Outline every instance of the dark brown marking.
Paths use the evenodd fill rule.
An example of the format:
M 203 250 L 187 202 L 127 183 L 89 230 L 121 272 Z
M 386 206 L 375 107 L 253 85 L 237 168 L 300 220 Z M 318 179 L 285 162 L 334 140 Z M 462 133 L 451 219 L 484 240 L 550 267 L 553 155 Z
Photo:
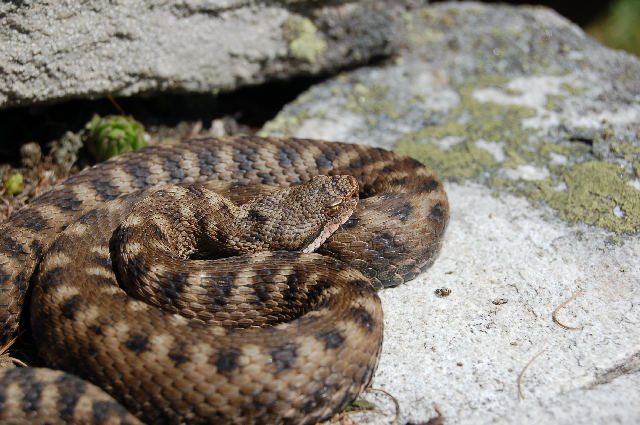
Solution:
M 136 333 L 132 333 L 129 339 L 125 343 L 125 345 L 128 349 L 137 353 L 142 353 L 150 350 L 148 346 L 148 337 L 145 335 Z
M 149 169 L 142 160 L 137 162 L 129 162 L 125 163 L 123 167 L 124 171 L 128 173 L 132 178 L 133 186 L 139 189 L 143 189 L 149 186 L 149 184 L 147 181 L 148 177 L 152 174 Z M 119 195 L 120 190 L 116 189 L 113 194 Z
M 64 194 L 64 201 L 63 205 L 66 210 L 76 211 L 80 211 L 82 208 L 83 201 L 77 198 L 76 194 L 73 191 L 73 187 L 70 187 L 63 190 L 62 194 Z
M 170 294 L 175 298 L 177 298 L 177 295 L 184 293 L 186 289 L 188 289 L 189 285 L 188 281 L 189 277 L 189 273 L 179 271 L 181 272 L 168 272 L 167 279 L 166 281 L 168 285 L 166 291 Z
M 295 363 L 297 358 L 297 348 L 294 342 L 287 342 L 283 344 L 272 349 L 271 354 L 274 365 L 276 369 L 276 373 L 286 370 L 290 369 Z
M 358 157 L 357 159 L 353 160 L 349 163 L 349 169 L 360 169 L 364 166 L 365 162 L 362 157 Z
M 382 231 L 378 232 L 373 232 L 372 237 L 374 243 L 374 247 L 377 252 L 382 252 L 386 250 L 390 250 L 394 249 L 393 235 L 387 231 Z
M 258 276 L 258 281 L 252 284 L 253 292 L 257 299 L 259 303 L 263 303 L 267 301 L 271 298 L 269 292 L 266 287 L 266 282 Z
M 290 146 L 286 145 L 279 145 L 277 151 L 277 158 L 280 165 L 284 168 L 292 168 L 293 164 L 300 156 L 298 152 Z
M 30 230 L 34 232 L 40 232 L 45 230 L 49 228 L 48 221 L 41 215 L 39 211 L 31 209 L 21 209 L 11 216 L 11 220 L 15 225 L 24 229 Z
M 23 244 L 14 239 L 9 236 L 4 235 L 0 237 L 0 244 L 3 248 L 3 252 L 5 252 L 11 258 L 15 258 L 28 252 L 25 249 Z
M 107 177 L 100 177 L 102 178 L 92 179 L 90 181 L 91 186 L 96 192 L 104 201 L 108 201 L 112 200 L 116 198 L 120 195 L 120 191 L 118 187 L 112 184 L 111 179 Z
M 62 374 L 56 379 L 55 384 L 59 395 L 58 404 L 57 406 L 60 413 L 60 417 L 64 422 L 71 423 L 72 420 L 75 414 L 75 410 L 80 396 L 84 394 L 87 385 L 86 382 L 72 375 L 66 374 Z
M 102 327 L 99 325 L 91 325 L 87 327 L 89 328 L 88 329 L 96 335 L 103 335 Z
M 360 290 L 361 291 L 365 290 L 369 290 L 369 292 L 372 288 L 372 286 L 370 282 L 366 280 L 357 279 L 350 282 L 349 285 Z
M 91 261 L 96 265 L 104 269 L 112 270 L 112 265 L 111 258 L 102 256 L 102 255 L 97 254 L 91 258 Z
M 401 222 L 405 222 L 411 215 L 413 211 L 413 207 L 411 204 L 407 203 L 406 204 L 396 207 L 391 211 L 392 215 L 398 218 Z
M 292 273 L 287 276 L 286 285 L 287 283 L 287 289 L 283 293 L 283 298 L 287 303 L 289 305 L 293 305 L 293 303 L 299 299 L 300 293 L 299 282 L 299 278 L 297 273 Z
M 245 174 L 251 171 L 255 168 L 255 164 L 257 156 L 256 152 L 254 147 L 248 144 L 241 144 L 234 147 L 234 157 L 235 166 Z
M 216 154 L 213 150 L 207 149 L 203 149 L 198 152 L 198 160 L 200 171 L 201 176 L 209 176 L 215 174 L 215 167 L 218 163 L 218 159 Z
M 431 212 L 430 214 L 432 218 L 439 219 L 441 219 L 443 216 L 443 212 L 440 203 L 437 203 L 432 207 Z
M 113 252 L 116 250 L 116 246 L 119 245 L 121 246 L 127 244 L 129 240 L 134 233 L 132 229 L 127 226 L 121 224 L 117 227 L 113 233 L 113 235 L 110 240 L 110 251 Z
M 187 362 L 191 360 L 186 353 L 186 343 L 180 340 L 176 340 L 169 351 L 168 356 L 174 361 L 174 367 Z
M 108 401 L 97 400 L 92 402 L 92 423 L 95 425 L 100 425 L 106 423 L 111 423 L 110 419 L 114 417 L 124 418 L 129 413 L 121 405 L 114 401 Z M 122 425 L 126 425 L 126 422 L 122 422 Z
M 202 186 L 198 185 L 190 185 L 186 186 L 188 192 L 192 194 L 196 197 L 201 199 L 204 195 L 204 193 L 202 189 Z
M 92 225 L 94 223 L 99 220 L 99 218 L 105 215 L 104 211 L 100 209 L 96 209 L 88 212 L 80 217 L 77 221 L 82 224 L 88 225 Z
M 227 214 L 231 214 L 231 210 L 230 210 L 229 206 L 224 203 L 221 203 L 220 208 L 223 212 Z
M 351 308 L 350 312 L 351 312 L 356 323 L 362 327 L 368 332 L 371 332 L 375 325 L 375 322 L 371 316 L 368 311 L 360 307 Z
M 215 234 L 215 237 L 219 243 L 219 244 L 224 245 L 227 243 L 228 239 L 228 238 L 227 234 L 223 231 L 218 229 Z
M 9 272 L 5 271 L 5 265 L 0 264 L 0 281 L 4 282 L 8 280 L 11 276 L 11 275 Z
M 162 158 L 163 166 L 164 171 L 169 173 L 170 175 L 169 183 L 180 183 L 184 178 L 184 171 L 180 165 L 181 159 L 177 154 L 173 154 Z
M 234 284 L 234 280 L 233 276 L 218 276 L 214 278 L 203 277 L 202 281 L 208 288 L 212 288 L 206 294 L 210 300 L 209 305 L 214 307 L 222 307 L 228 304 L 228 299 Z
M 37 258 L 41 259 L 44 253 L 43 250 L 42 246 L 39 240 L 35 239 L 31 242 L 30 246 L 31 250 L 35 254 Z
M 265 235 L 262 232 L 258 231 L 250 231 L 252 232 L 246 234 L 242 237 L 245 241 L 249 243 L 260 242 L 263 240 Z
M 392 180 L 392 184 L 398 186 L 402 186 L 406 185 L 407 181 L 407 177 L 405 176 L 401 177 L 395 178 Z
M 34 370 L 27 368 L 28 372 L 23 373 L 20 380 L 18 381 L 23 393 L 22 402 L 22 406 L 24 414 L 29 414 L 39 410 L 42 402 L 42 393 L 44 386 L 35 376 Z
M 275 181 L 275 177 L 273 174 L 265 172 L 260 172 L 256 175 L 261 179 L 261 183 L 264 184 L 273 185 Z
M 95 285 L 97 287 L 112 286 L 117 285 L 117 282 L 115 281 L 115 277 L 97 276 L 93 276 L 92 281 Z
M 319 168 L 324 167 L 331 168 L 333 165 L 333 161 L 336 159 L 337 155 L 334 151 L 326 151 L 319 155 L 316 159 L 316 166 Z
M 152 233 L 152 237 L 153 237 L 164 242 L 164 243 L 168 243 L 168 240 L 166 235 L 158 225 L 152 222 L 148 224 L 150 232 Z
M 319 332 L 315 335 L 316 339 L 323 341 L 325 344 L 325 349 L 327 350 L 336 348 L 342 345 L 345 341 L 345 337 L 337 330 L 333 329 L 334 330 L 323 330 Z
M 61 307 L 61 315 L 68 319 L 74 320 L 74 316 L 75 312 L 79 309 L 82 299 L 80 295 L 74 295 L 64 301 Z
M 237 360 L 241 353 L 238 349 L 231 347 L 225 348 L 219 350 L 217 354 L 216 366 L 218 371 L 225 372 L 229 372 L 238 368 Z
M 248 218 L 256 222 L 264 222 L 268 221 L 268 217 L 263 214 L 257 209 L 250 209 L 248 212 Z
M 431 192 L 437 189 L 439 184 L 436 180 L 432 179 L 428 181 L 425 184 L 420 187 L 419 186 L 419 190 L 422 194 L 423 193 Z
M 182 354 L 178 353 L 169 353 L 169 357 L 173 360 L 174 364 L 174 366 L 178 366 L 179 365 L 187 362 L 190 361 L 190 358 Z

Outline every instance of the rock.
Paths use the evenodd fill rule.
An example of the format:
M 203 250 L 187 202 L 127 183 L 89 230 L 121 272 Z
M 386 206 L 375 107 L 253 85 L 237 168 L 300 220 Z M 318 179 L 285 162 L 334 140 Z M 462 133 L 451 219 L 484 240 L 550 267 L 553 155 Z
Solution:
M 263 128 L 262 134 L 320 138 L 369 144 L 405 152 L 433 167 L 444 179 L 451 206 L 451 218 L 441 253 L 432 268 L 410 283 L 381 291 L 385 316 L 385 337 L 381 361 L 373 383 L 399 400 L 400 423 L 425 423 L 442 412 L 444 423 L 469 424 L 522 423 L 554 423 L 575 424 L 640 422 L 640 238 L 640 59 L 604 47 L 549 9 L 456 3 L 414 8 L 404 16 L 410 41 L 394 63 L 346 72 L 306 91 Z M 367 414 L 367 423 L 390 423 L 395 411 L 392 401 L 373 392 L 378 408 L 389 415 Z M 577 293 L 566 306 L 556 309 Z
M 84 97 L 127 96 L 139 93 L 162 92 L 218 93 L 246 85 L 299 75 L 316 74 L 364 62 L 378 56 L 391 54 L 402 38 L 404 1 L 389 4 L 381 0 L 346 1 L 323 6 L 314 1 L 255 2 L 247 0 L 190 0 L 179 2 L 92 2 L 90 7 L 72 2 L 49 2 L 35 0 L 20 2 L 4 2 L 0 7 L 0 108 Z
M 42 158 L 42 150 L 39 144 L 35 142 L 30 142 L 21 146 L 20 149 L 21 163 L 24 167 L 28 168 L 32 168 L 36 166 L 40 162 Z

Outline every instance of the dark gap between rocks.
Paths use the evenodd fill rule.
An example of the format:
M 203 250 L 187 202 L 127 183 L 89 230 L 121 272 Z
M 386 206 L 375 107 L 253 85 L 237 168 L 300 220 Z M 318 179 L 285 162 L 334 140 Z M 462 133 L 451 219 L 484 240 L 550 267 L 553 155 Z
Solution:
M 176 127 L 183 123 L 194 123 L 201 120 L 203 128 L 208 129 L 215 118 L 231 117 L 240 126 L 255 132 L 267 121 L 271 119 L 287 104 L 312 85 L 323 80 L 319 77 L 302 77 L 290 80 L 243 88 L 216 96 L 209 94 L 163 94 L 129 97 L 119 97 L 114 99 L 125 112 L 144 124 L 148 131 L 160 127 Z M 60 138 L 66 131 L 78 131 L 90 120 L 95 112 L 102 116 L 120 113 L 108 98 L 93 100 L 78 99 L 50 105 L 29 106 L 0 110 L 0 162 L 17 164 L 20 158 L 19 149 L 22 144 L 34 141 L 40 143 L 44 153 L 48 152 L 47 143 Z

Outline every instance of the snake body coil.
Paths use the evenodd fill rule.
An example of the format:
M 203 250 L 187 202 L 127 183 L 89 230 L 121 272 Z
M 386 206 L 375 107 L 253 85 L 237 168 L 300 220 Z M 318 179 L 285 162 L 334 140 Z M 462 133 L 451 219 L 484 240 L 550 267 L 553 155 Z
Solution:
M 374 287 L 394 286 L 414 277 L 432 262 L 439 249 L 448 218 L 448 202 L 441 183 L 432 171 L 407 157 L 372 147 L 301 139 L 262 139 L 253 136 L 222 139 L 203 139 L 152 147 L 123 155 L 79 173 L 33 201 L 0 225 L 0 343 L 6 343 L 17 334 L 26 294 L 31 282 L 30 326 L 41 357 L 50 368 L 61 369 L 91 381 L 125 406 L 128 413 L 99 389 L 73 376 L 45 369 L 11 369 L 0 373 L 0 422 L 19 423 L 24 420 L 45 423 L 56 411 L 60 422 L 135 423 L 134 415 L 148 423 L 316 423 L 352 401 L 371 379 L 377 363 L 382 337 L 382 311 Z M 147 264 L 143 257 L 134 256 L 137 269 L 158 271 L 173 283 L 150 296 L 159 298 L 149 304 L 127 294 L 111 266 L 120 264 L 113 255 L 114 232 L 155 189 L 148 189 L 163 184 L 196 184 L 195 188 L 228 181 L 239 187 L 256 184 L 286 187 L 306 182 L 318 175 L 351 175 L 358 181 L 360 200 L 354 212 L 316 252 L 257 252 L 220 260 L 215 273 L 200 272 L 196 294 L 187 291 L 195 278 L 168 267 Z M 261 222 L 258 211 L 248 209 L 248 215 Z M 183 259 L 201 261 L 185 250 Z M 157 309 L 157 304 L 171 304 L 170 310 Z M 261 239 L 265 233 L 254 232 L 250 238 Z

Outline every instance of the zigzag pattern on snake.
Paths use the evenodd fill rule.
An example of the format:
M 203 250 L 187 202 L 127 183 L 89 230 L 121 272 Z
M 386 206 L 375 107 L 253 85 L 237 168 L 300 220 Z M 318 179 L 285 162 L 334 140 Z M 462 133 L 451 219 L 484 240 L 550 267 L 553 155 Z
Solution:
M 432 171 L 406 156 L 365 146 L 300 139 L 264 139 L 246 136 L 223 139 L 198 139 L 171 145 L 160 145 L 123 155 L 79 173 L 33 201 L 0 225 L 0 345 L 17 335 L 20 323 L 30 323 L 40 356 L 49 367 L 64 370 L 91 381 L 121 403 L 127 411 L 94 386 L 67 374 L 41 369 L 13 369 L 0 373 L 0 423 L 19 413 L 32 421 L 58 412 L 60 423 L 86 415 L 88 423 L 135 423 L 133 415 L 148 423 L 315 423 L 351 402 L 368 383 L 377 363 L 382 336 L 382 312 L 374 287 L 393 286 L 410 279 L 432 263 L 439 249 L 448 218 L 448 202 L 442 185 Z M 218 288 L 211 298 L 212 315 L 231 322 L 211 326 L 200 316 L 189 318 L 165 311 L 126 295 L 113 271 L 109 242 L 114 230 L 145 197 L 152 186 L 167 183 L 212 185 L 217 181 L 289 187 L 305 182 L 317 175 L 352 175 L 360 187 L 360 200 L 351 217 L 314 253 L 260 253 L 236 257 L 217 279 Z M 261 308 L 277 298 L 293 303 L 306 298 L 311 304 L 296 319 L 264 328 L 244 327 L 233 306 L 248 304 Z M 21 317 L 25 301 L 31 304 L 30 318 Z M 175 279 L 177 290 L 186 280 L 178 274 Z M 26 290 L 34 285 L 29 301 Z

